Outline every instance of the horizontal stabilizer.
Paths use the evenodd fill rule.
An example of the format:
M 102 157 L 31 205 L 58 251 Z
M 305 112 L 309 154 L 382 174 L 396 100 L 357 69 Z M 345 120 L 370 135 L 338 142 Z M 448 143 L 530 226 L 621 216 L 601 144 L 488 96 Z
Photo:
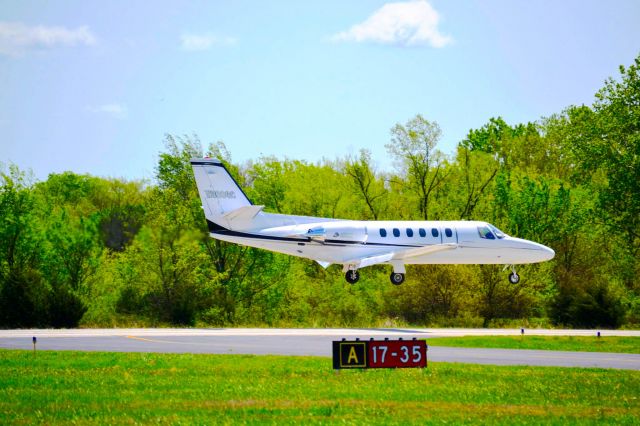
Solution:
M 254 205 L 248 205 L 239 208 L 227 213 L 223 216 L 225 220 L 229 222 L 231 228 L 234 228 L 234 225 L 239 225 L 250 222 L 263 210 L 264 206 Z

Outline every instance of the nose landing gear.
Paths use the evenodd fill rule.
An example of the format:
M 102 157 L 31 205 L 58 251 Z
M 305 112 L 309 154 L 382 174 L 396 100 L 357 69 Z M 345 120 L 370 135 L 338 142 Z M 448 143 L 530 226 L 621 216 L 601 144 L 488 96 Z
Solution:
M 516 271 L 515 267 L 513 264 L 511 267 L 512 271 L 509 275 L 508 278 L 510 283 L 513 284 L 518 284 L 520 280 L 520 278 Z

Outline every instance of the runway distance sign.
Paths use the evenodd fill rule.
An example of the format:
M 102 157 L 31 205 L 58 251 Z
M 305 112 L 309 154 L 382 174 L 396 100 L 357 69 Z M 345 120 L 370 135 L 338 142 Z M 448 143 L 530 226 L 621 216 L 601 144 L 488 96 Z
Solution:
M 427 345 L 425 340 L 389 340 L 349 341 L 345 340 L 333 342 L 333 369 L 364 368 L 423 368 L 427 366 Z

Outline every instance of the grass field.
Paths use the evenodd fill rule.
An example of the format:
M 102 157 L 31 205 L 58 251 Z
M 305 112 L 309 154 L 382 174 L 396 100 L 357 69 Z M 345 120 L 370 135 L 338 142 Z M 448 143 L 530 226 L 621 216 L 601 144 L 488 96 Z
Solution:
M 497 424 L 586 423 L 605 421 L 626 424 L 637 424 L 640 417 L 640 371 L 530 367 L 511 367 L 434 363 L 424 370 L 378 370 L 333 372 L 330 358 L 222 355 L 64 352 L 40 351 L 35 358 L 29 351 L 0 350 L 0 424 L 70 424 L 104 423 L 115 424 L 147 423 L 198 424 L 227 423 L 361 423 L 391 424 L 444 422 L 465 423 L 489 422 Z
M 525 335 L 523 336 L 472 336 L 435 338 L 427 339 L 428 344 L 434 346 L 515 349 L 534 349 L 564 351 L 608 352 L 619 353 L 631 353 L 640 354 L 640 337 L 619 337 L 611 336 L 598 338 L 594 336 L 541 336 Z

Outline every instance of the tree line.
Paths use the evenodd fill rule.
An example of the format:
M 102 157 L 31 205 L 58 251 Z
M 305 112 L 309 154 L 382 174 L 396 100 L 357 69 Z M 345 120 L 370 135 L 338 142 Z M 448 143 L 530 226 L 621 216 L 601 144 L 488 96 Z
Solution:
M 377 170 L 368 150 L 333 160 L 308 161 L 263 157 L 237 165 L 222 141 L 204 147 L 197 136 L 166 136 L 157 164 L 155 182 L 129 181 L 64 172 L 38 182 L 14 165 L 5 165 L 0 176 L 0 327 L 150 326 L 155 325 L 223 326 L 379 326 L 414 325 L 451 326 L 552 325 L 575 327 L 637 327 L 640 323 L 640 112 L 640 55 L 629 68 L 621 66 L 618 78 L 608 78 L 590 106 L 571 106 L 557 114 L 533 122 L 511 125 L 499 117 L 468 133 L 451 156 L 437 149 L 442 133 L 437 123 L 419 115 L 392 127 L 387 152 L 394 160 L 394 170 Z M 411 265 L 406 283 L 398 287 L 388 284 L 388 265 L 368 267 L 357 285 L 345 284 L 339 264 L 324 269 L 312 261 L 225 243 L 209 238 L 188 159 L 207 155 L 222 160 L 253 202 L 272 212 L 362 220 L 482 220 L 491 222 L 509 234 L 543 243 L 557 251 L 553 261 L 520 267 L 522 281 L 510 285 L 500 265 Z

